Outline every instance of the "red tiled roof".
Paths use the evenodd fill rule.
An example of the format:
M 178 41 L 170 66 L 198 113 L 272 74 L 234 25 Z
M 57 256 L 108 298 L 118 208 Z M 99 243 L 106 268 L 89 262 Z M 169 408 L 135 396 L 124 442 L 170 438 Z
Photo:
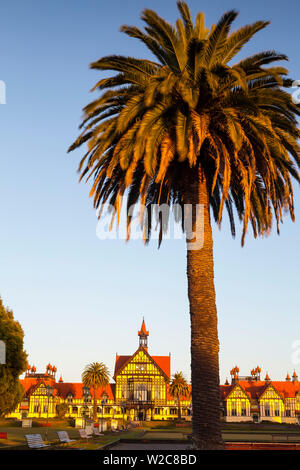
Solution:
M 170 356 L 151 356 L 151 357 L 154 361 L 167 376 L 169 379 L 170 377 Z
M 67 398 L 69 394 L 72 394 L 73 398 L 79 399 L 83 397 L 83 390 L 82 392 L 83 384 L 81 383 L 56 383 L 54 387 L 58 395 L 63 398 Z M 105 387 L 98 388 L 96 392 L 96 398 L 99 399 L 101 398 L 104 392 L 108 397 L 108 399 L 114 399 L 115 389 L 115 384 L 110 384 Z M 93 397 L 93 389 L 91 389 L 91 393 Z
M 276 381 L 272 381 L 268 383 L 264 381 L 247 381 L 241 380 L 237 382 L 241 387 L 248 395 L 252 399 L 259 399 L 266 389 L 270 386 L 274 388 L 282 398 L 294 398 L 297 392 L 300 392 L 300 382 Z M 221 385 L 221 395 L 222 399 L 225 399 L 233 389 L 234 385 Z
M 293 398 L 296 396 L 297 392 L 300 393 L 300 383 L 298 382 L 277 381 L 272 381 L 271 383 L 276 390 L 285 398 Z
M 25 391 L 25 397 L 29 396 L 38 385 L 42 383 L 49 384 L 54 387 L 55 382 L 54 378 L 50 377 L 41 378 L 29 377 L 25 377 L 24 379 L 20 380 L 20 382 L 23 387 Z
M 223 400 L 227 397 L 230 391 L 232 390 L 233 386 L 228 384 L 224 384 L 226 385 L 220 385 L 220 399 Z
M 73 398 L 82 398 L 83 394 L 82 389 L 84 384 L 80 383 L 65 383 L 61 382 L 55 383 L 54 379 L 50 380 L 40 380 L 33 378 L 26 378 L 20 381 L 25 391 L 25 396 L 27 397 L 42 383 L 48 384 L 49 382 L 54 387 L 53 396 L 59 396 L 65 399 L 69 394 L 73 394 Z M 108 399 L 114 399 L 115 391 L 115 384 L 110 384 L 106 387 L 97 388 L 96 396 L 99 400 L 103 393 L 107 393 Z M 91 389 L 91 393 L 93 396 L 93 389 Z
M 123 367 L 126 363 L 132 356 L 124 356 L 126 355 L 121 356 L 117 355 L 116 358 L 115 362 L 114 377 L 118 374 L 118 373 Z

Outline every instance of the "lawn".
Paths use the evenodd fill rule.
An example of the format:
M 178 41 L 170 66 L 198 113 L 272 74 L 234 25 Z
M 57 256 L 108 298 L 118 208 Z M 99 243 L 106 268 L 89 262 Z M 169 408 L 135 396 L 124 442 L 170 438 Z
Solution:
M 116 433 L 109 431 L 105 432 L 104 436 L 96 437 L 92 437 L 88 441 L 80 439 L 78 430 L 76 428 L 68 426 L 62 426 L 56 427 L 52 426 L 48 428 L 48 439 L 47 436 L 47 428 L 43 427 L 23 428 L 12 426 L 0 426 L 0 432 L 6 432 L 8 440 L 0 439 L 0 449 L 9 446 L 27 446 L 25 435 L 28 434 L 41 434 L 44 443 L 59 444 L 57 433 L 57 431 L 66 430 L 71 440 L 76 438 L 76 442 L 68 445 L 64 444 L 60 447 L 64 448 L 68 447 L 71 448 L 96 449 L 103 446 L 118 440 L 122 437 L 128 439 L 138 439 L 144 435 L 144 430 L 140 428 L 135 430 Z
M 175 422 L 167 423 L 153 422 L 141 423 L 141 427 L 124 432 L 114 433 L 110 431 L 104 433 L 104 436 L 89 439 L 88 441 L 81 440 L 77 429 L 68 425 L 68 422 L 63 420 L 49 420 L 48 435 L 48 439 L 46 438 L 47 428 L 38 423 L 32 428 L 21 428 L 19 423 L 12 420 L 0 420 L 0 432 L 6 432 L 8 436 L 8 440 L 0 439 L 0 449 L 9 446 L 26 446 L 25 434 L 32 434 L 36 433 L 41 434 L 44 441 L 53 444 L 58 444 L 57 430 L 66 430 L 71 439 L 77 440 L 67 448 L 96 449 L 119 440 L 132 441 L 140 440 L 152 442 L 161 440 L 162 442 L 171 441 L 187 440 L 188 434 L 191 434 L 191 427 L 178 427 Z M 223 439 L 227 442 L 300 442 L 300 426 L 271 423 L 263 423 L 259 424 L 247 423 L 223 423 L 222 428 Z M 64 449 L 68 446 L 62 445 Z

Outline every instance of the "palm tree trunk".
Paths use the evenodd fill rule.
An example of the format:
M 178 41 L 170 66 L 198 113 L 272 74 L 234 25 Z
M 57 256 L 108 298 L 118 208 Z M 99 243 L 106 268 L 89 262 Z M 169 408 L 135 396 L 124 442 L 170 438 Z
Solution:
M 219 345 L 217 329 L 217 314 L 215 298 L 213 254 L 213 243 L 209 207 L 209 195 L 206 181 L 203 175 L 197 173 L 191 185 L 191 178 L 186 186 L 186 194 L 184 203 L 192 204 L 195 216 L 196 204 L 202 204 L 204 211 L 201 222 L 204 229 L 203 246 L 199 249 L 191 249 L 192 245 L 187 238 L 187 264 L 188 294 L 190 306 L 191 334 L 191 366 L 192 388 L 193 426 L 193 444 L 195 449 L 221 449 L 225 447 L 221 437 L 220 418 L 219 357 L 218 359 Z M 196 232 L 196 220 L 193 216 L 193 231 Z
M 96 387 L 94 384 L 94 391 L 93 408 L 93 420 L 95 424 L 97 421 L 97 404 L 96 391 Z
M 181 406 L 180 395 L 178 395 L 178 421 L 181 421 Z

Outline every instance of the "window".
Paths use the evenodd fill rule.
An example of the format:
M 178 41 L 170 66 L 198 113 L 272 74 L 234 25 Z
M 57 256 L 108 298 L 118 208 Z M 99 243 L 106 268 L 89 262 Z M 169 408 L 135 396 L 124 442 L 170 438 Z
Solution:
M 175 408 L 170 408 L 170 415 L 177 415 L 177 409 Z
M 286 411 L 286 417 L 291 417 L 291 411 L 292 410 L 288 409 Z
M 147 364 L 136 364 L 136 370 L 139 371 L 146 371 L 147 369 Z
M 232 403 L 231 416 L 237 416 L 236 402 L 234 400 Z
M 161 385 L 156 383 L 154 386 L 154 399 L 158 400 L 162 398 L 162 394 Z
M 134 395 L 134 399 L 138 401 L 147 401 L 148 397 L 148 391 L 146 385 L 142 384 L 138 384 L 135 386 Z
M 156 415 L 160 415 L 161 409 L 159 408 L 155 408 L 154 412 Z
M 269 418 L 270 414 L 270 405 L 269 403 L 265 403 L 264 408 L 264 412 L 265 416 L 268 416 Z
M 246 405 L 244 404 L 242 404 L 241 413 L 242 416 L 246 416 L 247 414 L 246 409 Z

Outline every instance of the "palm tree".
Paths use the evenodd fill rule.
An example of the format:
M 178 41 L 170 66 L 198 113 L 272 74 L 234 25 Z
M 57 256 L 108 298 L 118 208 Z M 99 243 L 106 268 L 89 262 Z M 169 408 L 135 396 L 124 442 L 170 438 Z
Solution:
M 93 419 L 95 423 L 97 420 L 97 400 L 96 396 L 98 388 L 102 387 L 102 388 L 106 387 L 109 383 L 109 372 L 106 366 L 101 362 L 94 362 L 86 366 L 82 375 L 82 381 L 84 385 L 88 387 L 93 388 Z
M 225 207 L 229 217 L 232 235 L 235 236 L 235 218 L 243 223 L 242 246 L 250 223 L 255 237 L 269 233 L 275 218 L 278 233 L 283 212 L 287 212 L 294 221 L 294 204 L 291 176 L 299 182 L 299 132 L 296 119 L 299 109 L 285 89 L 293 84 L 285 68 L 271 63 L 288 59 L 285 55 L 272 50 L 258 53 L 232 64 L 232 60 L 253 35 L 268 25 L 267 21 L 259 21 L 231 32 L 231 25 L 238 13 L 234 11 L 226 12 L 211 29 L 205 28 L 204 13 L 198 13 L 193 24 L 187 4 L 180 0 L 177 4 L 181 16 L 174 27 L 150 9 L 144 10 L 141 17 L 145 24 L 145 31 L 133 26 L 123 26 L 122 31 L 132 37 L 141 40 L 155 56 L 155 61 L 115 55 L 106 56 L 91 64 L 91 68 L 103 71 L 111 70 L 116 73 L 99 81 L 93 88 L 101 91 L 100 96 L 84 108 L 83 131 L 68 151 L 87 143 L 88 149 L 79 166 L 80 175 L 95 178 L 90 194 L 94 199 L 94 207 L 101 209 L 107 202 L 113 205 L 119 218 L 123 195 L 127 195 L 127 225 L 129 239 L 132 207 L 140 202 L 140 217 L 146 243 L 151 236 L 151 208 L 156 204 L 175 208 L 182 207 L 185 219 L 188 209 L 202 208 L 201 219 L 205 234 L 201 250 L 193 233 L 202 233 L 197 228 L 197 218 L 194 209 L 191 228 L 182 223 L 186 233 L 188 290 L 191 324 L 191 363 L 194 447 L 200 449 L 223 448 L 220 426 L 219 370 L 217 320 L 214 281 L 212 217 L 220 227 Z M 159 245 L 167 228 L 166 218 L 159 217 Z
M 181 398 L 184 397 L 188 397 L 190 394 L 189 386 L 182 372 L 181 371 L 175 373 L 169 386 L 169 391 L 170 395 L 174 397 L 177 401 L 178 409 L 178 419 L 180 422 L 181 418 Z

